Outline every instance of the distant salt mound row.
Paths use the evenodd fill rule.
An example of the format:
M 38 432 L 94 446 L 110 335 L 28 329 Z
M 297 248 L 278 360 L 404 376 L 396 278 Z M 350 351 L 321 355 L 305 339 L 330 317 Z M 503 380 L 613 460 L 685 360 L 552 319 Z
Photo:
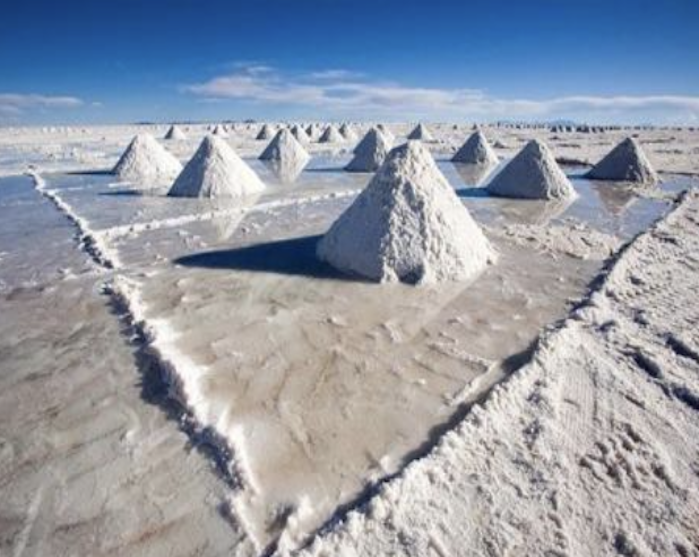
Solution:
M 121 179 L 136 183 L 144 189 L 148 189 L 171 181 L 182 171 L 182 165 L 176 158 L 157 142 L 152 135 L 143 133 L 134 137 L 111 172 Z
M 182 130 L 182 129 L 175 125 L 172 125 L 167 132 L 164 137 L 165 140 L 180 141 L 186 140 L 188 138 Z
M 271 126 L 267 124 L 264 124 L 257 135 L 255 140 L 269 140 L 273 138 L 275 134 Z
M 391 149 L 392 144 L 381 131 L 376 128 L 372 128 L 366 134 L 354 150 L 354 158 L 346 165 L 345 170 L 351 172 L 375 172 L 383 163 Z
M 222 138 L 209 135 L 205 137 L 194 155 L 174 182 L 167 196 L 175 197 L 218 198 L 231 198 L 255 194 L 264 190 L 265 186 L 258 176 L 235 152 Z
M 334 125 L 329 125 L 324 131 L 317 142 L 322 143 L 339 143 L 344 142 L 345 138 Z
M 496 256 L 482 232 L 445 178 L 438 169 L 427 148 L 419 142 L 411 141 L 391 151 L 384 163 L 366 188 L 332 226 L 316 247 L 318 257 L 343 272 L 354 274 L 376 281 L 398 281 L 410 283 L 426 283 L 467 280 L 477 276 Z
M 455 154 L 452 159 L 453 162 L 470 164 L 487 165 L 493 165 L 498 163 L 499 159 L 482 132 L 478 130 L 470 136 L 462 146 Z
M 587 173 L 587 178 L 599 180 L 622 181 L 644 183 L 655 183 L 660 179 L 639 144 L 633 138 L 626 138 L 613 149 Z
M 259 157 L 260 160 L 269 161 L 281 161 L 294 166 L 306 164 L 311 157 L 301 143 L 296 139 L 291 131 L 287 129 L 281 129 L 272 140 Z
M 413 129 L 407 137 L 410 141 L 411 140 L 432 141 L 434 139 L 427 127 L 420 123 Z
M 212 135 L 224 138 L 229 136 L 228 132 L 225 129 L 222 125 L 217 125 L 213 128 Z
M 357 141 L 357 135 L 349 124 L 344 123 L 339 129 L 340 134 L 348 141 Z
M 489 193 L 498 196 L 514 198 L 535 199 L 563 199 L 573 197 L 577 195 L 572 185 L 556 161 L 552 153 L 544 143 L 538 140 L 531 140 L 487 186 Z

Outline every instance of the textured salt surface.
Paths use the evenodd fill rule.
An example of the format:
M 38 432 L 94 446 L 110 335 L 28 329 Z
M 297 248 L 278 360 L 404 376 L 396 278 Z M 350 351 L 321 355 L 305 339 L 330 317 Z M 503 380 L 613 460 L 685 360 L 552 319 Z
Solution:
M 354 512 L 311 545 L 308 555 L 396 555 L 457 554 L 690 555 L 697 550 L 695 522 L 699 489 L 696 479 L 696 438 L 699 433 L 697 377 L 699 373 L 699 340 L 692 325 L 699 319 L 696 305 L 685 303 L 693 297 L 699 264 L 693 254 L 699 250 L 699 198 L 695 193 L 664 222 L 653 228 L 622 254 L 599 289 L 565 323 L 543 337 L 531 362 L 498 388 L 458 428 L 447 434 L 428 457 L 409 466 L 400 477 L 383 487 L 360 512 Z
M 70 207 L 76 207 L 84 218 L 80 222 L 89 226 L 90 234 L 103 234 L 112 252 L 117 252 L 122 274 L 134 273 L 136 278 L 146 282 L 142 289 L 152 288 L 157 291 L 157 282 L 162 278 L 175 280 L 168 272 L 170 259 L 212 249 L 226 250 L 249 243 L 270 243 L 279 238 L 296 238 L 300 234 L 313 234 L 322 231 L 351 201 L 351 189 L 365 185 L 352 176 L 338 171 L 347 160 L 314 160 L 291 188 L 286 188 L 283 194 L 284 203 L 278 204 L 282 199 L 280 190 L 275 190 L 272 173 L 251 163 L 270 185 L 270 190 L 259 202 L 270 213 L 252 212 L 241 218 L 241 212 L 215 208 L 214 204 L 198 200 L 181 200 L 176 203 L 178 209 L 173 211 L 171 201 L 164 198 L 150 198 L 119 195 L 123 188 L 110 186 L 107 178 L 74 177 L 67 178 L 49 177 L 46 193 L 58 195 L 69 202 Z M 598 184 L 576 179 L 576 187 L 580 192 L 580 198 L 561 212 L 561 208 L 544 202 L 515 202 L 484 197 L 480 188 L 470 188 L 476 183 L 462 178 L 466 173 L 460 168 L 441 162 L 440 167 L 455 187 L 462 188 L 459 192 L 464 202 L 478 221 L 489 226 L 524 224 L 528 229 L 509 239 L 492 238 L 499 250 L 513 266 L 509 268 L 501 264 L 491 269 L 498 272 L 489 283 L 489 273 L 474 284 L 482 289 L 460 295 L 458 304 L 449 303 L 444 307 L 453 308 L 455 321 L 451 325 L 446 315 L 436 318 L 433 331 L 440 331 L 443 327 L 456 326 L 461 315 L 470 315 L 473 320 L 466 325 L 466 331 L 457 331 L 452 335 L 468 354 L 477 353 L 491 354 L 494 363 L 502 357 L 493 344 L 493 339 L 501 338 L 500 348 L 527 344 L 538 328 L 533 308 L 526 304 L 521 307 L 533 310 L 513 320 L 511 312 L 497 311 L 501 307 L 516 307 L 518 292 L 522 292 L 534 300 L 538 299 L 535 289 L 540 287 L 542 304 L 537 311 L 542 311 L 540 324 L 550 322 L 566 310 L 553 308 L 550 281 L 542 279 L 557 272 L 561 276 L 571 275 L 568 283 L 562 283 L 560 293 L 552 295 L 560 300 L 570 296 L 576 297 L 584 288 L 584 277 L 593 275 L 598 265 L 593 260 L 578 262 L 574 259 L 561 258 L 569 247 L 550 244 L 543 233 L 539 260 L 537 244 L 521 247 L 517 243 L 537 230 L 547 230 L 549 221 L 554 227 L 563 226 L 573 231 L 580 221 L 590 223 L 594 229 L 626 239 L 659 214 L 663 206 L 660 200 L 639 198 L 637 192 L 624 188 L 610 188 L 608 184 Z M 9 163 L 4 168 L 17 168 L 15 160 L 30 160 L 35 152 L 42 158 L 42 167 L 59 168 L 69 164 L 89 165 L 88 168 L 99 168 L 100 161 L 109 163 L 134 133 L 134 128 L 97 129 L 74 139 L 65 139 L 66 134 L 61 133 L 61 146 L 55 148 L 56 141 L 51 134 L 40 136 L 34 130 L 21 136 L 10 134 L 0 138 L 1 144 L 6 136 L 11 138 L 14 146 L 0 150 L 0 159 Z M 284 537 L 287 543 L 293 543 L 293 537 L 300 538 L 333 509 L 336 502 L 333 498 L 324 499 L 319 503 L 310 497 L 297 506 L 284 504 L 284 499 L 260 499 L 245 491 L 235 499 L 241 503 L 240 512 L 234 510 L 233 515 L 252 520 L 245 528 L 250 532 L 256 532 L 268 518 L 264 510 L 265 505 L 282 510 L 274 515 L 281 519 L 274 528 L 286 527 Z M 179 270 L 185 275 L 192 272 L 192 281 L 185 280 L 168 288 L 172 293 L 181 288 L 181 294 L 173 297 L 178 303 L 185 302 L 191 309 L 206 305 L 211 311 L 200 310 L 200 315 L 207 317 L 222 312 L 213 321 L 220 320 L 219 330 L 224 330 L 225 305 L 217 309 L 217 300 L 230 294 L 233 286 L 225 277 L 231 273 L 231 269 L 200 269 L 188 267 Z M 278 278 L 270 288 L 264 288 L 264 292 L 282 294 L 283 298 L 273 297 L 268 303 L 261 299 L 253 306 L 274 308 L 270 316 L 277 314 L 285 307 L 293 308 L 300 293 L 308 292 L 308 276 L 293 276 L 294 265 L 289 266 L 275 269 L 250 271 L 249 282 Z M 150 506 L 141 504 L 137 498 L 133 506 L 144 509 L 138 523 L 146 526 L 144 530 L 134 532 L 133 538 L 126 527 L 126 538 L 132 540 L 128 554 L 144 554 L 155 551 L 163 536 L 176 536 L 183 528 L 160 528 L 162 516 Z M 457 392 L 457 385 L 467 383 L 466 377 L 455 376 L 452 387 L 445 385 L 432 392 L 435 383 L 428 378 L 423 388 L 415 382 L 415 392 L 457 393 L 450 400 L 466 400 L 480 390 L 486 389 L 496 379 L 482 373 L 484 368 L 479 364 L 459 364 L 453 368 L 483 378 Z M 200 511 L 197 515 L 200 519 L 193 528 L 197 534 L 185 528 L 180 543 L 184 554 L 196 552 L 199 541 L 209 539 L 207 549 L 215 553 L 222 536 L 207 534 L 203 529 L 214 524 L 215 516 Z M 614 133 L 601 137 L 597 148 L 594 135 L 587 135 L 584 142 L 572 134 L 564 140 L 572 144 L 579 140 L 583 148 L 579 150 L 575 147 L 559 147 L 555 152 L 580 159 L 597 158 L 594 153 L 602 154 L 609 149 L 614 141 Z M 406 404 L 406 414 L 401 416 L 394 405 L 393 410 L 378 406 L 383 411 L 395 412 L 394 424 L 409 424 L 411 418 L 421 427 L 430 427 L 429 424 L 444 424 L 453 413 L 436 411 L 437 418 L 428 418 L 429 413 L 419 414 L 415 409 L 424 408 L 433 412 L 440 406 Z M 665 168 L 691 169 L 691 157 L 676 154 L 665 148 L 666 143 L 648 143 L 651 157 Z M 424 440 L 423 429 L 407 429 L 411 436 L 401 440 L 401 445 L 379 451 L 393 456 L 384 461 L 390 465 L 377 467 L 379 478 L 408 451 L 420 444 L 419 436 Z M 192 139 L 171 147 L 183 161 L 190 157 L 203 133 L 201 126 L 186 129 Z M 259 144 L 254 143 L 254 133 L 251 129 L 247 140 L 234 133 L 229 141 L 241 152 L 254 157 L 259 151 Z M 51 535 L 51 528 L 39 527 L 31 531 L 31 539 L 36 540 L 53 536 L 65 545 L 72 537 L 61 534 L 65 527 Z M 209 352 L 216 361 L 223 359 L 220 376 L 230 375 L 225 363 L 226 346 L 214 341 Z M 81 539 L 93 538 L 100 529 L 99 521 L 82 525 L 78 531 L 73 523 L 69 525 L 72 532 L 78 532 Z M 147 476 L 133 476 L 127 484 L 134 486 L 132 492 L 147 493 L 154 480 Z M 435 135 L 441 139 L 452 134 L 452 144 L 456 145 L 463 140 L 464 131 L 448 131 L 443 127 L 435 126 Z M 620 547 L 628 547 L 628 543 L 635 543 L 634 538 L 637 529 L 630 527 L 615 537 Z M 346 283 L 322 280 L 325 290 L 325 299 L 335 300 L 338 296 L 337 288 Z M 521 144 L 518 136 L 531 136 L 529 132 L 514 131 L 496 135 L 497 139 L 504 138 L 513 146 Z M 93 467 L 107 485 L 114 473 L 107 464 L 97 462 Z M 360 460 L 359 466 L 349 466 L 357 476 L 348 483 L 360 486 L 362 478 L 370 477 Z M 0 254 L 0 277 L 6 278 L 14 265 L 3 266 L 4 261 L 12 261 L 14 256 L 10 254 Z M 54 348 L 38 354 L 37 370 L 53 359 Z M 245 293 L 248 284 L 244 280 L 235 302 L 238 306 L 250 299 Z M 335 473 L 319 476 L 316 470 L 309 470 L 310 485 L 314 487 L 313 478 L 324 477 L 332 484 Z M 72 465 L 89 462 L 89 452 L 74 454 Z M 522 283 L 518 283 L 520 270 L 524 266 L 536 271 Z M 181 492 L 184 499 L 202 501 L 201 491 Z M 667 140 L 668 132 L 650 132 L 642 134 L 646 138 Z M 208 295 L 191 299 L 191 295 L 201 291 L 199 283 L 202 278 L 213 282 L 202 288 Z M 81 354 L 81 348 L 75 347 L 76 353 L 70 352 L 70 338 L 62 345 L 68 358 Z M 422 309 L 409 309 L 410 316 L 430 311 L 432 300 L 428 300 Z M 502 284 L 502 295 L 513 296 L 512 300 L 493 299 L 493 293 L 498 290 L 497 284 Z M 368 308 L 379 309 L 386 300 L 367 298 Z M 177 462 L 181 451 L 177 449 L 167 454 L 173 463 L 164 466 L 169 469 Z M 366 411 L 368 424 L 363 427 L 363 431 L 372 430 L 376 416 Z M 271 475 L 262 470 L 258 478 L 267 481 L 274 478 L 274 465 L 270 463 Z M 265 446 L 258 455 L 252 446 L 248 452 L 255 459 L 264 459 Z M 691 135 L 682 135 L 688 138 L 686 143 L 679 142 L 680 150 L 691 149 Z M 394 125 L 395 131 L 402 138 L 408 130 L 406 126 Z M 236 546 L 239 552 L 249 555 L 252 549 L 241 543 Z M 395 432 L 388 427 L 382 432 L 376 432 L 395 440 Z M 445 551 L 444 544 L 440 545 L 441 537 L 434 535 L 432 545 Z M 482 334 L 482 345 L 468 340 L 473 334 Z M 527 336 L 521 325 L 527 321 L 532 327 L 531 336 Z M 506 319 L 501 323 L 488 321 L 492 316 L 501 314 Z M 17 493 L 31 493 L 24 483 L 17 486 Z M 406 300 L 397 294 L 397 300 L 387 302 L 397 307 Z M 482 299 L 492 299 L 494 307 L 483 308 Z M 347 297 L 353 303 L 362 298 L 361 292 Z M 166 130 L 162 128 L 150 128 L 153 134 L 162 135 Z M 173 475 L 180 478 L 189 477 L 190 471 L 178 472 Z M 258 266 L 266 260 L 263 255 L 251 261 Z M 262 533 L 260 540 L 270 535 L 273 540 L 278 529 L 270 533 Z M 252 306 L 248 315 L 259 317 L 260 313 Z M 282 396 L 282 400 L 294 408 L 292 395 L 287 399 Z M 277 462 L 286 462 L 286 456 L 282 451 Z M 120 528 L 123 524 L 117 516 L 114 528 Z M 348 393 L 344 392 L 334 401 L 346 399 Z M 514 328 L 503 337 L 499 337 L 509 326 Z M 298 221 L 309 223 L 299 231 Z M 309 335 L 316 334 L 311 320 Z M 281 319 L 278 324 L 285 332 L 287 328 Z M 305 492 L 300 482 L 296 494 Z M 348 470 L 340 458 L 341 465 L 337 470 Z M 212 502 L 205 507 L 212 511 L 216 504 Z M 317 325 L 323 331 L 326 326 L 322 320 Z M 308 362 L 303 362 L 299 369 L 308 369 Z M 34 141 L 34 146 L 24 150 L 29 141 Z M 339 339 L 344 338 L 344 330 L 338 331 Z M 358 341 L 358 348 L 363 350 L 364 341 Z M 46 156 L 55 152 L 57 156 L 49 160 Z M 447 319 L 447 325 L 440 325 L 440 319 Z M 312 309 L 314 304 L 309 299 L 307 308 Z M 411 344 L 410 351 L 422 345 Z M 161 317 L 155 307 L 154 318 Z M 261 400 L 269 401 L 261 391 Z M 295 269 L 309 269 L 302 264 Z M 294 249 L 291 261 L 299 252 Z M 190 325 L 183 316 L 185 328 Z M 362 397 L 362 391 L 358 388 L 357 396 Z M 99 186 L 93 189 L 92 179 Z M 407 289 L 406 296 L 416 289 Z M 108 139 L 102 142 L 101 135 L 105 135 Z M 478 313 L 480 309 L 489 310 L 482 314 Z M 339 172 L 327 172 L 331 167 Z M 390 401 L 396 398 L 387 396 L 386 400 Z M 263 498 L 271 497 L 266 491 Z M 302 202 L 303 198 L 315 201 Z M 362 450 L 355 442 L 354 448 Z M 517 289 L 513 284 L 522 284 Z M 217 327 L 212 324 L 212 333 Z M 40 140 L 41 147 L 35 147 Z M 220 288 L 215 281 L 221 281 Z M 563 293 L 570 288 L 570 294 Z M 148 460 L 148 453 L 142 457 Z M 505 522 L 498 522 L 501 528 Z M 508 156 L 512 151 L 503 153 Z M 303 474 L 294 477 L 303 478 Z M 451 369 L 448 364 L 444 369 Z

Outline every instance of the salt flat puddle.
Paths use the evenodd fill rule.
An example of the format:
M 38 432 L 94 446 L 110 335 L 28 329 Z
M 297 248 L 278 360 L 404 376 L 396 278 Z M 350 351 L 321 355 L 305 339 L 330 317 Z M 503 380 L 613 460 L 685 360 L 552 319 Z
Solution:
M 120 272 L 134 281 L 148 321 L 187 363 L 188 384 L 196 386 L 191 404 L 235 448 L 234 460 L 244 479 L 244 488 L 235 495 L 234 510 L 261 548 L 283 534 L 292 543 L 327 520 L 338 505 L 355 499 L 370 483 L 399 469 L 404 461 L 429 446 L 435 435 L 469 402 L 518 364 L 517 354 L 526 352 L 543 326 L 564 316 L 570 300 L 581 296 L 603 262 L 541 253 L 533 247 L 517 245 L 496 234 L 491 236 L 501 260 L 472 283 L 422 287 L 370 284 L 345 278 L 314 259 L 315 242 L 370 177 L 333 171 L 345 161 L 330 158 L 303 172 L 295 185 L 273 185 L 271 191 L 241 212 L 159 229 L 157 223 L 212 206 L 203 202 L 116 194 L 106 177 L 49 176 L 49 185 L 98 231 L 135 222 L 153 224 L 108 237 L 122 264 Z M 636 198 L 620 206 L 595 184 L 576 180 L 580 198 L 570 207 L 491 199 L 464 184 L 460 170 L 445 162 L 440 165 L 476 218 L 491 229 L 522 222 L 545 226 L 574 218 L 598 230 L 628 238 L 667 210 L 665 202 Z M 268 181 L 269 170 L 253 164 Z

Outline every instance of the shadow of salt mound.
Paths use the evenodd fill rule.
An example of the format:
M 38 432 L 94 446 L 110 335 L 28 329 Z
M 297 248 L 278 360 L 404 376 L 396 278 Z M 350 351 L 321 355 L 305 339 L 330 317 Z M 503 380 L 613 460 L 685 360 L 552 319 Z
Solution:
M 321 239 L 320 235 L 277 241 L 240 248 L 199 253 L 186 256 L 176 259 L 175 263 L 182 266 L 224 270 L 234 270 L 295 276 L 302 276 L 319 279 L 356 282 L 368 282 L 360 277 L 349 276 L 341 273 L 328 264 L 321 261 L 316 257 L 316 244 Z
M 66 172 L 65 174 L 71 176 L 116 176 L 111 169 L 88 169 L 86 170 L 78 170 Z
M 497 165 L 463 164 L 465 163 L 453 163 L 455 170 L 465 185 L 470 186 L 479 186 L 497 167 Z

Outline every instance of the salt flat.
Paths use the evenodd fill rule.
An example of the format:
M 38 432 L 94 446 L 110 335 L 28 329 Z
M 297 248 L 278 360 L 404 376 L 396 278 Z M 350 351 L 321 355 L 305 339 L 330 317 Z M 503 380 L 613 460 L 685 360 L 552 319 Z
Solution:
M 446 125 L 429 127 L 436 139 L 429 145 L 440 168 L 500 255 L 497 263 L 471 282 L 419 287 L 368 283 L 344 276 L 315 259 L 315 242 L 371 178 L 369 174 L 343 173 L 352 145 L 309 144 L 313 160 L 293 181 L 254 159 L 267 142 L 255 140 L 257 127 L 240 125 L 226 138 L 268 185 L 267 191 L 243 203 L 167 198 L 162 194 L 134 195 L 129 185 L 90 171 L 109 169 L 135 130 L 129 127 L 74 129 L 62 140 L 53 131 L 17 130 L 10 133 L 12 147 L 0 147 L 7 172 L 25 171 L 23 154 L 42 136 L 43 151 L 35 157 L 36 178 L 6 178 L 0 186 L 6 218 L 0 228 L 3 303 L 9 308 L 21 292 L 62 299 L 64 288 L 71 289 L 105 325 L 99 340 L 68 339 L 60 353 L 78 360 L 88 344 L 115 343 L 97 354 L 113 355 L 115 388 L 135 409 L 163 422 L 162 436 L 185 443 L 176 423 L 166 421 L 165 408 L 139 400 L 134 385 L 144 380 L 144 366 L 130 356 L 129 334 L 140 333 L 136 345 L 151 351 L 171 384 L 171 393 L 195 425 L 185 429 L 190 437 L 209 434 L 225 470 L 213 473 L 204 456 L 174 450 L 167 456 L 187 479 L 182 488 L 186 503 L 174 505 L 185 524 L 195 522 L 203 554 L 216 554 L 233 549 L 248 555 L 275 547 L 281 552 L 303 545 L 327 520 L 331 529 L 312 548 L 361 548 L 359 554 L 400 551 L 381 513 L 337 525 L 336 508 L 366 502 L 378 483 L 399 474 L 384 490 L 412 481 L 400 476 L 407 463 L 430 452 L 442 434 L 473 414 L 472 406 L 504 379 L 516 386 L 520 367 L 531 360 L 533 345 L 544 328 L 563 320 L 600 277 L 605 260 L 668 211 L 677 192 L 695 185 L 695 177 L 675 174 L 696 172 L 692 149 L 699 149 L 699 133 L 671 130 L 637 131 L 664 180 L 661 186 L 647 191 L 583 179 L 584 163 L 598 159 L 622 133 L 556 134 L 541 129 L 491 129 L 486 134 L 512 147 L 496 149 L 501 157 L 512 156 L 529 138 L 545 137 L 557 156 L 576 160 L 567 170 L 580 197 L 571 203 L 508 200 L 489 198 L 479 185 L 488 180 L 471 168 L 447 162 L 469 131 Z M 40 481 L 32 476 L 25 486 L 13 483 L 17 532 L 9 537 L 8 546 L 51 547 L 59 541 L 55 519 L 47 518 L 45 529 L 31 528 L 29 517 L 44 506 L 26 499 Z M 74 434 L 97 452 L 104 427 L 113 427 L 114 453 L 129 455 L 143 445 L 134 426 L 99 418 Z M 30 232 L 51 221 L 63 229 L 60 250 L 38 238 L 13 247 L 17 227 Z M 184 125 L 188 140 L 162 143 L 185 163 L 206 130 Z M 94 469 L 100 483 L 133 468 L 127 459 L 118 471 L 78 453 L 78 462 Z M 406 478 L 440 473 L 438 452 L 409 467 Z M 40 478 L 62 462 L 61 447 L 49 446 L 38 468 Z M 1 319 L 6 327 L 48 330 L 16 311 Z M 60 508 L 76 496 L 99 499 L 69 481 L 57 496 Z M 45 351 L 32 355 L 38 368 L 53 368 L 57 347 L 47 341 Z M 433 547 L 466 543 L 453 524 L 454 537 L 434 535 Z M 70 241 L 67 215 L 79 226 L 85 250 Z M 37 427 L 53 436 L 60 425 L 48 417 L 38 417 Z M 14 415 L 22 397 L 10 396 L 2 405 L 3 413 Z M 3 469 L 12 477 L 21 462 L 9 451 Z M 12 337 L 4 361 L 23 361 Z M 422 538 L 400 550 L 416 555 L 426 552 Z M 84 393 L 95 409 L 104 395 L 97 387 Z M 144 515 L 155 525 L 165 521 L 144 503 Z M 399 143 L 413 126 L 391 125 Z M 152 538 L 168 545 L 179 538 L 157 531 Z M 96 362 L 83 371 L 101 386 Z M 67 310 L 59 305 L 45 310 L 56 319 Z M 24 197 L 33 211 L 16 218 Z M 129 536 L 114 526 L 116 547 Z M 84 525 L 84 536 L 97 535 L 97 524 Z M 128 480 L 136 487 L 149 481 L 139 475 Z M 431 499 L 433 491 L 420 488 L 415 495 Z M 427 525 L 445 527 L 427 512 Z M 479 410 L 500 419 L 500 408 Z M 152 551 L 136 543 L 131 554 Z M 20 251 L 32 255 L 17 266 Z M 461 443 L 461 429 L 448 434 Z M 501 459 L 516 462 L 516 455 L 504 454 Z M 103 493 L 102 507 L 114 500 Z M 162 135 L 167 127 L 147 128 Z M 116 317 L 107 308 L 119 303 Z M 427 511 L 410 509 L 418 518 Z M 367 535 L 354 532 L 358 523 Z

